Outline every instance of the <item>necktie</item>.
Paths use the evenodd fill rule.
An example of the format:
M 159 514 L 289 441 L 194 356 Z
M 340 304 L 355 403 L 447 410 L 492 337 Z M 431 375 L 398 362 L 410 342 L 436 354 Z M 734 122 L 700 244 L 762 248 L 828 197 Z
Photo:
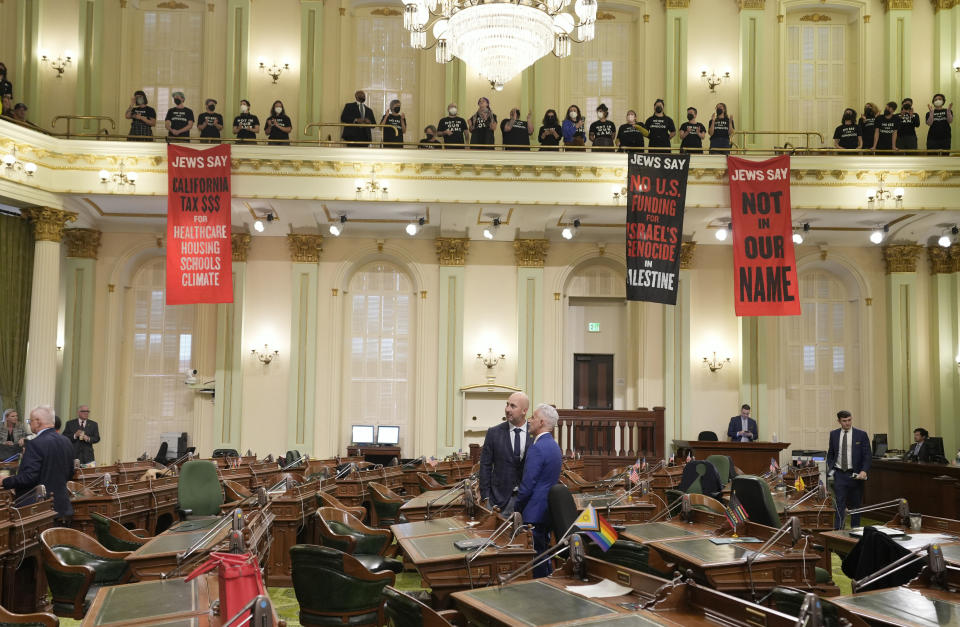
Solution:
M 85 427 L 85 421 L 81 420 L 83 421 L 80 421 L 80 429 L 84 429 Z
M 363 104 L 359 104 L 358 106 L 359 110 L 359 116 L 362 120 L 364 117 L 364 106 Z
M 518 427 L 514 427 L 514 440 L 513 445 L 514 453 L 515 457 L 521 457 L 521 446 L 520 435 L 522 428 Z
M 841 442 L 841 452 L 840 465 L 842 470 L 847 470 L 849 467 L 848 461 L 847 444 L 847 436 L 848 432 L 844 429 Z

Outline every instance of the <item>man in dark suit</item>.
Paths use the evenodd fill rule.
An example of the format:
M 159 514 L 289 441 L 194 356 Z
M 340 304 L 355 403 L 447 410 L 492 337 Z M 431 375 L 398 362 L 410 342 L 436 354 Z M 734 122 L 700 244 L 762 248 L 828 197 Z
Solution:
M 54 410 L 48 406 L 39 406 L 30 412 L 30 427 L 37 437 L 28 441 L 16 475 L 4 479 L 2 483 L 3 488 L 14 489 L 18 497 L 40 484 L 45 485 L 48 495 L 52 495 L 59 525 L 66 525 L 73 514 L 73 510 L 66 484 L 72 477 L 74 469 L 74 452 L 70 440 L 54 430 Z
M 516 503 L 516 510 L 521 512 L 524 524 L 533 524 L 534 551 L 539 555 L 548 549 L 549 544 L 550 522 L 548 503 L 548 492 L 558 482 L 562 469 L 562 452 L 551 433 L 558 421 L 557 410 L 548 404 L 540 404 L 535 410 L 530 422 L 530 432 L 534 438 L 523 467 L 523 474 Z M 536 567 L 533 572 L 534 578 L 549 576 L 551 569 L 549 561 Z M 566 530 L 556 530 L 561 533 Z
M 830 432 L 826 464 L 828 473 L 834 471 L 834 492 L 836 508 L 835 529 L 843 529 L 847 507 L 854 509 L 860 507 L 862 501 L 863 483 L 867 478 L 867 472 L 870 468 L 872 456 L 868 434 L 864 431 L 852 427 L 853 417 L 849 411 L 841 410 L 836 414 L 841 427 Z M 854 513 L 851 517 L 851 527 L 860 527 L 860 516 Z
M 913 432 L 914 438 L 914 443 L 904 457 L 904 461 L 911 461 L 930 462 L 931 448 L 927 445 L 926 441 L 929 436 L 928 431 L 924 428 L 917 427 Z
M 95 421 L 89 419 L 90 409 L 85 405 L 81 405 L 78 409 L 78 417 L 67 422 L 64 429 L 63 435 L 73 443 L 75 457 L 83 465 L 92 464 L 95 460 L 93 445 L 100 441 L 98 425 Z
M 514 502 L 521 476 L 524 455 L 532 442 L 532 438 L 529 434 L 526 418 L 529 402 L 527 395 L 517 391 L 508 398 L 505 409 L 505 422 L 487 430 L 482 450 L 479 473 L 480 494 L 482 499 L 487 500 L 490 506 L 498 506 L 506 515 L 514 512 Z
M 343 109 L 340 120 L 343 124 L 376 124 L 374 112 L 365 103 L 365 93 L 359 89 L 355 94 L 355 102 L 346 103 Z M 354 127 L 343 127 L 342 134 L 342 139 L 347 142 L 359 142 L 347 144 L 350 147 L 367 147 L 372 138 L 372 128 Z
M 751 409 L 748 404 L 743 404 L 741 408 L 740 415 L 732 417 L 729 422 L 727 434 L 731 441 L 738 442 L 755 442 L 758 438 L 758 433 L 757 422 L 750 417 Z

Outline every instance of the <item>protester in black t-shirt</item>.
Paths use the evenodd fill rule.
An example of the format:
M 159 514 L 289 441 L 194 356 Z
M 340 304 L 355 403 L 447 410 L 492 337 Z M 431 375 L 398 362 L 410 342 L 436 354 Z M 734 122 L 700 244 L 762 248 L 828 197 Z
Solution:
M 591 142 L 593 147 L 608 148 L 612 148 L 614 144 L 614 138 L 617 130 L 615 124 L 608 119 L 609 109 L 603 102 L 596 109 L 598 120 L 591 124 L 588 131 Z
M 393 147 L 402 148 L 403 139 L 406 129 L 406 123 L 405 114 L 401 113 L 401 103 L 399 99 L 395 99 L 390 102 L 388 111 L 381 117 L 380 125 L 387 125 L 391 128 L 383 128 L 383 134 L 382 141 L 384 145 L 389 144 Z
M 456 102 L 451 102 L 448 106 L 448 116 L 441 119 L 437 126 L 437 134 L 442 137 L 445 148 L 463 149 L 466 143 L 467 125 L 467 121 L 457 115 L 458 109 Z
M 152 141 L 153 127 L 156 125 L 157 115 L 154 109 L 147 104 L 147 97 L 144 91 L 137 89 L 131 99 L 131 103 L 125 113 L 125 118 L 132 120 L 129 134 L 128 141 Z
M 879 107 L 871 101 L 865 104 L 863 114 L 859 120 L 858 124 L 864 149 L 868 150 L 872 148 L 875 134 L 875 118 L 879 111 Z
M 497 124 L 497 116 L 491 111 L 489 100 L 482 96 L 478 101 L 478 110 L 468 119 L 468 129 L 470 133 L 470 143 L 473 149 L 492 149 L 495 142 L 495 131 Z
M 628 110 L 626 116 L 626 123 L 621 125 L 618 130 L 616 139 L 619 146 L 619 151 L 629 150 L 633 150 L 644 147 L 644 138 L 649 136 L 649 131 L 641 124 L 637 122 L 637 113 L 633 110 Z
M 702 152 L 702 141 L 706 135 L 706 128 L 699 122 L 696 119 L 698 113 L 697 109 L 690 106 L 687 110 L 687 121 L 680 125 L 679 134 L 681 141 L 681 151 L 686 152 Z
M 266 120 L 264 126 L 264 132 L 267 133 L 270 143 L 281 144 L 289 144 L 289 136 L 292 130 L 292 122 L 289 116 L 285 113 L 285 109 L 282 101 L 278 100 L 272 104 L 271 114 Z
M 557 151 L 562 134 L 562 130 L 559 124 L 556 110 L 552 109 L 548 109 L 543 117 L 542 124 L 539 130 L 538 135 L 540 146 L 540 151 Z
M 902 108 L 899 117 L 899 125 L 896 143 L 897 147 L 902 150 L 916 150 L 918 146 L 916 130 L 920 125 L 920 117 L 913 109 L 913 102 L 911 98 L 905 98 L 902 102 Z
M 234 118 L 232 127 L 236 138 L 242 143 L 248 140 L 252 140 L 256 138 L 256 134 L 260 131 L 260 123 L 258 117 L 250 113 L 250 105 L 249 101 L 244 99 L 240 101 L 240 114 Z
M 933 104 L 928 106 L 928 111 L 925 122 L 929 126 L 926 144 L 927 150 L 938 150 L 949 151 L 951 147 L 951 126 L 954 116 L 952 109 L 954 103 L 950 103 L 945 109 L 944 105 L 946 101 L 944 94 L 935 94 L 933 98 Z
M 168 109 L 165 119 L 165 125 L 168 132 L 168 141 L 186 142 L 190 141 L 190 131 L 194 125 L 194 116 L 193 111 L 185 106 L 185 97 L 183 92 L 177 91 L 172 94 L 174 99 L 175 107 Z
M 0 62 L 0 97 L 9 95 L 12 101 L 13 96 L 13 88 L 12 84 L 7 77 L 7 69 L 5 63 Z
M 419 141 L 419 145 L 418 148 L 423 149 L 439 149 L 443 146 L 437 138 L 437 129 L 432 125 L 428 125 L 424 130 L 425 137 Z
M 200 132 L 200 138 L 220 139 L 221 133 L 223 126 L 223 118 L 221 114 L 215 112 L 217 101 L 209 97 L 205 103 L 206 111 L 199 115 L 197 127 Z
M 847 150 L 858 150 L 862 148 L 862 138 L 860 128 L 856 121 L 856 113 L 852 108 L 847 108 L 844 112 L 841 125 L 836 128 L 833 137 L 835 147 Z
M 897 105 L 892 101 L 887 103 L 883 115 L 879 116 L 875 119 L 875 134 L 872 149 L 889 151 L 896 150 L 900 119 L 895 113 Z
M 727 154 L 732 145 L 731 141 L 735 133 L 735 126 L 733 118 L 728 116 L 727 106 L 722 102 L 717 104 L 715 113 L 712 113 L 708 128 L 708 133 L 711 137 L 710 142 L 710 154 Z
M 528 112 L 526 119 L 520 119 L 520 108 L 513 108 L 510 112 L 510 117 L 501 122 L 500 128 L 503 139 L 504 150 L 529 150 L 530 142 L 530 136 L 533 132 L 532 118 L 532 114 Z
M 676 128 L 674 122 L 670 117 L 665 115 L 665 102 L 661 99 L 657 99 L 654 104 L 654 114 L 646 119 L 644 125 L 649 131 L 648 143 L 651 148 L 670 148 L 672 139 L 676 134 Z

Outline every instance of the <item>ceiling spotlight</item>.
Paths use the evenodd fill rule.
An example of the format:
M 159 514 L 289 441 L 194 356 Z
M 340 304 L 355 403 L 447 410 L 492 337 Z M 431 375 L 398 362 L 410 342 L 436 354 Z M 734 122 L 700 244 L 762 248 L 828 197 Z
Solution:
M 262 220 L 258 219 L 254 221 L 254 228 L 256 232 L 261 233 L 264 231 L 264 225 Z
M 793 234 L 793 242 L 798 245 L 803 243 L 804 237 L 800 232 L 795 230 Z M 804 223 L 801 228 L 804 233 L 809 232 L 810 228 L 809 223 Z
M 581 222 L 579 219 L 574 219 L 572 225 L 565 226 L 561 233 L 562 237 L 567 240 L 571 240 L 575 235 L 580 226 Z
M 949 236 L 951 235 L 956 236 L 960 231 L 960 227 L 954 225 L 950 230 L 950 235 L 949 235 L 945 233 L 938 239 L 938 243 L 941 247 L 948 248 L 952 245 L 952 238 Z
M 272 211 L 268 211 L 263 214 L 262 218 L 256 218 L 254 224 L 254 230 L 259 233 L 264 232 L 265 227 L 275 221 L 279 219 Z M 265 220 L 266 226 L 264 223 Z
M 880 244 L 883 240 L 885 235 L 889 230 L 889 225 L 884 225 L 878 228 L 871 232 L 870 237 L 870 241 L 875 244 Z
M 483 237 L 488 240 L 493 240 L 498 230 L 501 223 L 500 217 L 494 217 L 491 226 L 485 227 L 483 230 Z
M 728 225 L 717 230 L 715 234 L 716 239 L 722 242 L 726 240 L 729 234 L 729 232 L 733 225 Z
M 343 215 L 340 215 L 338 221 L 330 224 L 329 229 L 330 234 L 335 237 L 339 237 L 342 233 L 345 227 L 345 223 L 347 222 L 347 216 Z
M 416 220 L 411 222 L 406 225 L 405 230 L 407 234 L 412 237 L 418 233 L 425 223 L 425 217 L 421 217 Z

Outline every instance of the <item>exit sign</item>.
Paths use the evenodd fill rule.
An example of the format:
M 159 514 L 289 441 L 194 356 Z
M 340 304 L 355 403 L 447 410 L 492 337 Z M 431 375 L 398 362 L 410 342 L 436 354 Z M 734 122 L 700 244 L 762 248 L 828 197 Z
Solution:
M 600 328 L 600 323 L 598 322 L 588 322 L 588 332 L 593 333 L 599 333 L 601 329 Z

